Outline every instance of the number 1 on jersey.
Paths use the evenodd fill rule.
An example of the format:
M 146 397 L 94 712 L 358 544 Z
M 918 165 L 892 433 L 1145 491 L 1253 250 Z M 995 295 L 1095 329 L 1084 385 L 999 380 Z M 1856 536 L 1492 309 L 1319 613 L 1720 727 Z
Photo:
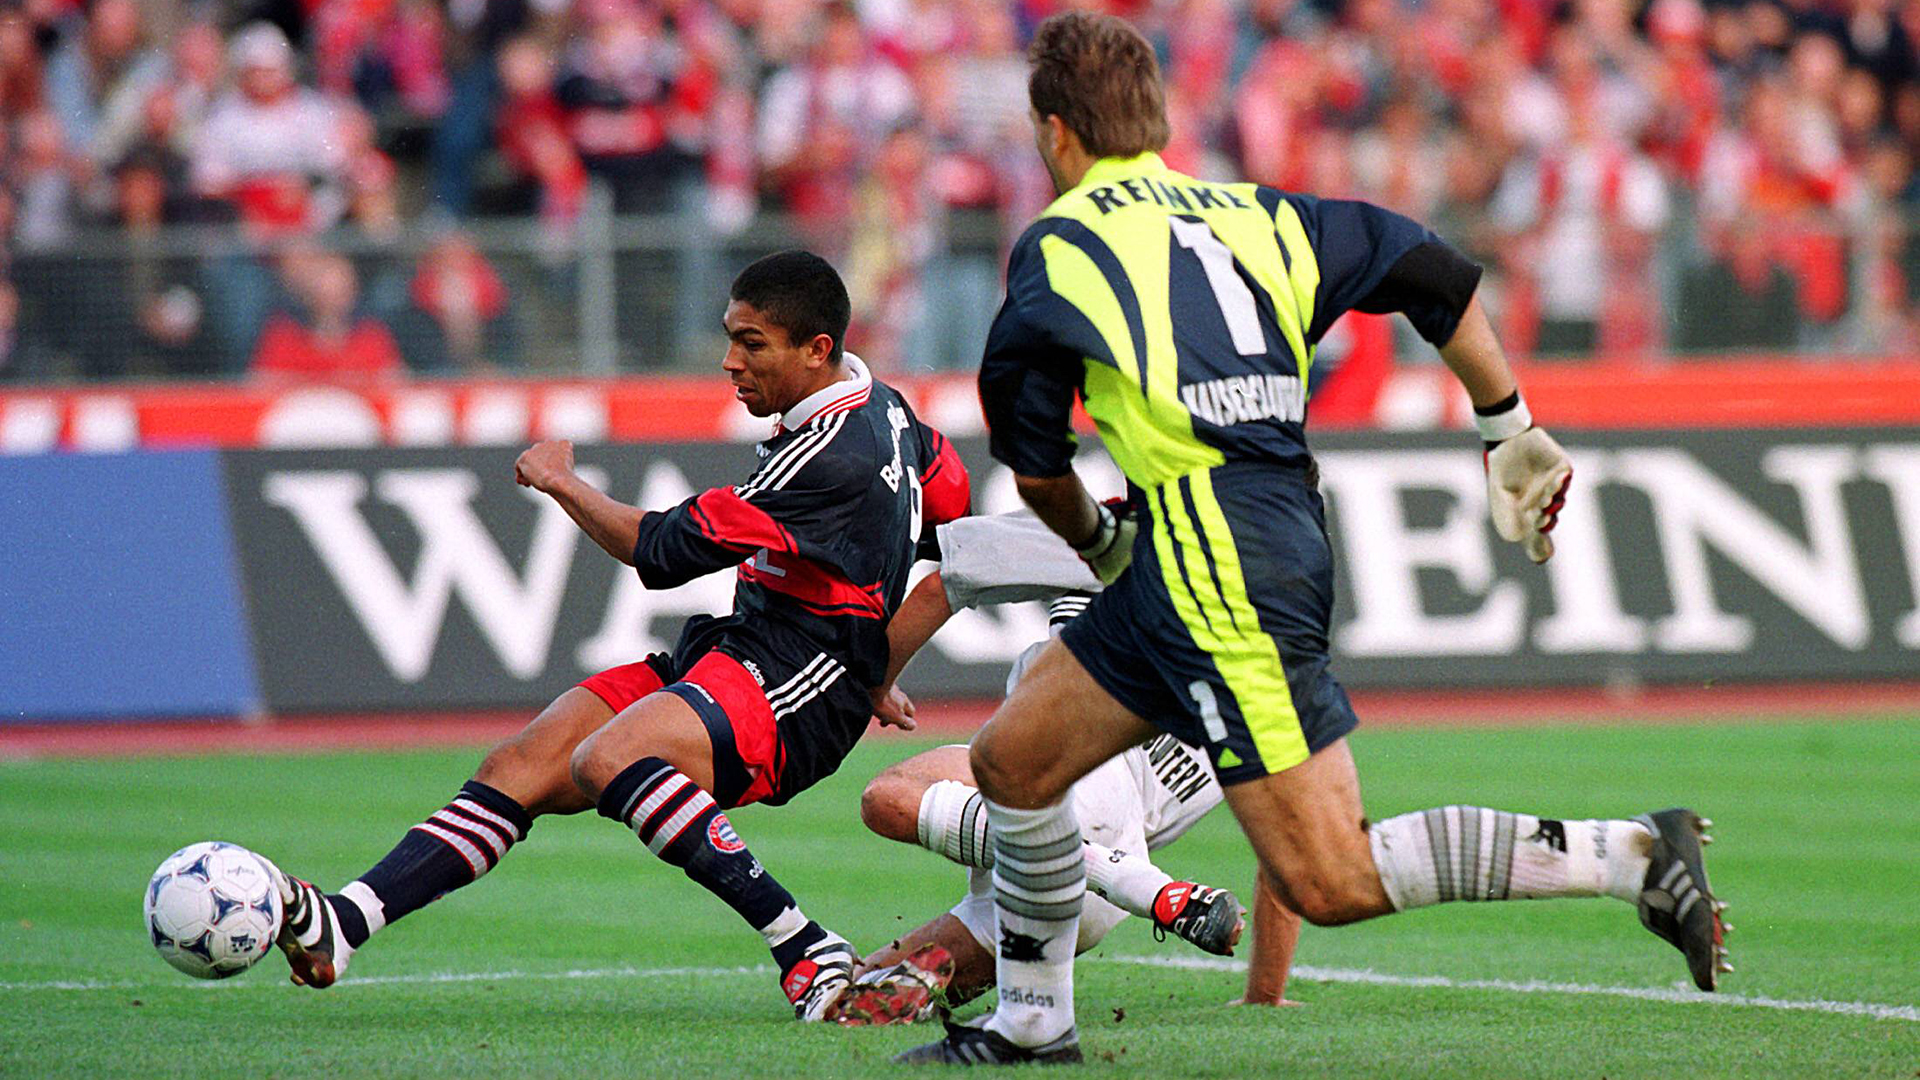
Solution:
M 1234 348 L 1243 356 L 1261 355 L 1269 351 L 1260 325 L 1256 301 L 1250 289 L 1234 268 L 1233 255 L 1206 224 L 1169 216 L 1168 221 L 1175 239 L 1183 247 L 1193 252 L 1200 262 L 1229 330 Z
M 1189 686 L 1189 693 L 1200 711 L 1203 729 L 1210 742 L 1217 745 L 1225 742 L 1229 734 L 1212 687 L 1203 680 L 1193 680 Z

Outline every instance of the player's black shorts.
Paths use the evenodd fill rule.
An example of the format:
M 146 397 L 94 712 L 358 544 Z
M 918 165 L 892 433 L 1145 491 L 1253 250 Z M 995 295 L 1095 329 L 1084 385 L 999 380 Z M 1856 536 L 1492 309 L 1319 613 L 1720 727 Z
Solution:
M 1206 748 L 1224 784 L 1241 782 L 1289 768 L 1350 732 L 1358 722 L 1344 690 L 1327 669 L 1334 575 L 1322 501 L 1309 472 L 1254 464 L 1231 464 L 1181 477 L 1143 492 L 1152 522 L 1144 521 L 1129 570 L 1062 631 L 1061 639 L 1096 681 L 1129 710 L 1185 742 Z
M 762 620 L 753 627 L 734 619 L 690 618 L 674 651 L 598 673 L 581 683 L 617 712 L 649 694 L 664 690 L 685 700 L 703 720 L 713 747 L 715 800 L 727 808 L 759 802 L 779 806 L 835 771 L 863 732 L 872 712 L 868 692 L 839 662 L 797 634 L 783 634 Z

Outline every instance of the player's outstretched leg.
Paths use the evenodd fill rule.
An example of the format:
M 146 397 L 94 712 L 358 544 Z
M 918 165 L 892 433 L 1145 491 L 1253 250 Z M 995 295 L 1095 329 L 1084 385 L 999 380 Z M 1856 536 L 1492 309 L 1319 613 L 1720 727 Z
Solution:
M 727 903 L 763 937 L 781 973 L 781 987 L 801 1020 L 818 1021 L 848 986 L 858 956 L 846 940 L 805 917 L 792 896 L 758 861 L 737 834 L 712 793 L 718 765 L 715 730 L 689 699 L 715 706 L 711 723 L 725 726 L 727 747 L 737 748 L 743 735 L 773 739 L 773 715 L 756 680 L 734 659 L 714 652 L 693 667 L 687 679 L 630 705 L 582 743 L 573 756 L 572 773 L 579 790 L 594 800 L 600 814 L 629 827 L 652 852 Z M 750 782 L 743 791 L 728 793 L 729 805 L 762 797 Z M 727 769 L 744 774 L 748 767 L 735 748 Z M 750 728 L 757 721 L 767 730 Z
M 848 942 L 807 919 L 790 893 L 771 876 L 739 838 L 719 805 L 706 790 L 669 762 L 657 757 L 645 757 L 620 771 L 600 792 L 599 813 L 632 829 L 649 850 L 725 901 L 764 937 L 781 972 L 781 984 L 801 1020 L 820 1020 L 849 982 L 856 956 Z
M 1088 841 L 1083 844 L 1087 890 L 1129 913 L 1152 921 L 1159 936 L 1169 931 L 1211 954 L 1230 956 L 1244 931 L 1243 909 L 1231 891 L 1191 881 L 1177 881 L 1144 856 Z M 962 865 L 987 869 L 993 868 L 993 840 L 983 797 L 974 787 L 954 780 L 940 780 L 928 785 L 919 802 L 914 838 L 923 847 Z M 883 808 L 862 804 L 870 825 L 889 826 Z
M 1444 902 L 1608 896 L 1652 910 L 1643 919 L 1686 952 L 1698 986 L 1713 990 L 1717 966 L 1724 963 L 1719 907 L 1708 890 L 1691 811 L 1672 810 L 1634 820 L 1562 820 L 1469 806 L 1447 806 L 1404 814 L 1368 826 L 1361 808 L 1357 775 L 1345 739 L 1338 739 L 1288 770 L 1226 788 L 1227 799 L 1284 902 L 1310 923 L 1335 925 Z M 1671 926 L 1659 916 L 1663 905 L 1676 914 L 1688 895 L 1698 894 L 1685 914 L 1690 927 Z M 1712 957 L 1713 963 L 1694 964 L 1694 956 Z
M 1694 982 L 1703 990 L 1715 990 L 1719 971 L 1728 970 L 1719 903 L 1710 892 L 1700 849 L 1703 820 L 1689 810 L 1671 809 L 1629 820 L 1559 820 L 1468 806 L 1447 806 L 1394 817 L 1371 827 L 1370 840 L 1381 881 L 1396 911 L 1448 901 L 1610 896 L 1638 906 L 1644 925 L 1685 953 Z
M 292 982 L 318 989 L 330 986 L 344 973 L 351 956 L 377 931 L 439 897 L 480 879 L 528 834 L 536 815 L 585 811 L 591 804 L 572 782 L 568 759 L 579 742 L 613 716 L 613 709 L 593 691 L 577 687 L 561 695 L 523 731 L 491 749 L 480 768 L 450 802 L 410 829 L 383 859 L 337 893 L 325 894 L 307 882 L 274 869 L 286 913 L 277 942 L 290 963 Z

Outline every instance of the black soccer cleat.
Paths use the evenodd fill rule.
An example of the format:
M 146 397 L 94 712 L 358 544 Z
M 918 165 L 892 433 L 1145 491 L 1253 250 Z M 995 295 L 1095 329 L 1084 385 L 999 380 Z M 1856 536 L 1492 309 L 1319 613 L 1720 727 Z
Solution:
M 354 950 L 344 938 L 330 902 L 317 888 L 305 881 L 285 874 L 269 863 L 275 883 L 281 894 L 283 903 L 283 920 L 276 936 L 276 943 L 288 959 L 292 983 L 318 989 L 330 987 L 344 974 Z
M 1163 888 L 1154 900 L 1152 911 L 1156 940 L 1163 940 L 1167 931 L 1171 932 L 1211 955 L 1231 956 L 1242 935 L 1244 924 L 1241 908 L 1235 896 L 1227 890 L 1191 882 L 1172 882 Z
M 1641 922 L 1652 932 L 1671 943 L 1685 955 L 1694 984 L 1703 991 L 1716 991 L 1719 974 L 1733 972 L 1725 945 L 1725 935 L 1731 928 L 1720 917 L 1728 905 L 1714 897 L 1705 871 L 1702 845 L 1713 841 L 1707 831 L 1713 823 L 1687 808 L 1672 808 L 1635 817 L 1653 833 L 1649 867 L 1637 906 Z
M 961 1065 L 1077 1064 L 1084 1061 L 1077 1042 L 1077 1032 L 1071 1029 L 1063 1036 L 1041 1047 L 1029 1048 L 1018 1046 L 998 1033 L 979 1027 L 966 1026 L 947 1021 L 947 1036 L 942 1040 L 910 1049 L 893 1058 L 894 1063 L 932 1065 Z

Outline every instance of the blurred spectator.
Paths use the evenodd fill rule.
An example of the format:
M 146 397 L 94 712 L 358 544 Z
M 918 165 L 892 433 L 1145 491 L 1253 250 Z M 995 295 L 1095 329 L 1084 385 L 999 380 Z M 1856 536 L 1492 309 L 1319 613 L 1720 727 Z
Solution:
M 74 20 L 45 65 L 46 101 L 59 120 L 65 142 L 77 154 L 99 161 L 96 145 L 103 121 L 112 113 L 137 114 L 147 93 L 161 81 L 166 62 L 163 53 L 144 44 L 141 10 L 135 0 L 93 0 L 82 20 Z
M 1835 213 L 1850 194 L 1853 184 L 1832 117 L 1818 110 L 1818 95 L 1825 80 L 1831 40 L 1807 38 L 1793 83 L 1777 75 L 1756 81 L 1749 90 L 1741 128 L 1723 128 L 1708 143 L 1701 170 L 1700 206 L 1709 232 L 1742 217 L 1756 217 L 1770 222 L 1770 241 L 1797 284 L 1801 312 L 1817 322 L 1828 323 L 1841 315 L 1847 298 L 1847 259 Z
M 1895 139 L 1882 137 L 1866 150 L 1862 169 L 1871 202 L 1863 232 L 1869 255 L 1860 313 L 1866 340 L 1856 344 L 1883 347 L 1892 355 L 1920 355 L 1920 236 L 1915 235 L 1913 192 L 1915 170 L 1911 158 Z
M 288 256 L 284 271 L 288 290 L 305 310 L 305 321 L 279 313 L 267 323 L 251 368 L 256 374 L 274 379 L 361 382 L 390 377 L 401 371 L 401 355 L 392 333 L 383 323 L 358 311 L 358 281 L 352 262 L 336 254 L 308 252 Z
M 344 184 L 345 216 L 363 235 L 379 241 L 395 240 L 403 226 L 396 189 L 397 171 L 393 162 L 375 143 L 376 134 L 372 119 L 359 109 L 348 108 L 335 111 L 336 134 L 343 163 L 342 178 Z
M 471 211 L 477 163 L 492 145 L 499 90 L 495 58 L 503 42 L 525 30 L 538 13 L 556 17 L 567 6 L 564 0 L 451 0 L 446 7 L 445 67 L 448 73 L 448 105 L 432 133 L 430 161 L 432 199 L 438 212 L 458 217 Z
M 20 250 L 30 252 L 46 252 L 61 246 L 70 236 L 75 221 L 76 173 L 84 172 L 83 166 L 69 155 L 59 121 L 50 111 L 40 110 L 21 117 L 17 130 L 17 150 L 10 163 L 9 185 L 14 194 L 13 240 Z
M 926 138 L 914 125 L 904 125 L 885 140 L 873 170 L 859 185 L 854 200 L 850 250 L 845 259 L 846 281 L 856 320 L 848 334 L 878 354 L 897 357 L 907 364 L 917 363 L 917 357 L 903 356 L 901 346 L 921 315 L 920 274 L 933 250 L 930 161 Z
M 44 100 L 43 67 L 33 25 L 18 10 L 0 11 L 0 115 L 10 120 L 40 108 Z
M 1843 40 L 1850 62 L 1886 86 L 1912 81 L 1920 75 L 1920 42 L 1895 14 L 1897 0 L 1850 0 Z
M 1653 234 L 1665 224 L 1669 208 L 1665 184 L 1651 160 L 1603 129 L 1592 83 L 1567 100 L 1568 142 L 1520 161 L 1509 169 L 1495 197 L 1494 220 L 1511 238 L 1509 264 L 1531 285 L 1540 318 L 1532 351 L 1545 355 L 1589 355 L 1598 350 L 1619 351 L 1647 346 L 1653 333 L 1656 314 L 1646 278 Z
M 184 26 L 172 41 L 165 62 L 150 68 L 150 77 L 127 85 L 110 103 L 103 112 L 94 146 L 96 161 L 111 163 L 122 159 L 134 143 L 163 141 L 182 154 L 192 154 L 201 126 L 219 90 L 224 68 L 225 45 L 217 29 L 208 23 L 196 22 Z
M 353 96 L 391 127 L 425 128 L 445 113 L 451 93 L 445 65 L 445 11 L 427 0 L 332 0 L 319 6 L 315 15 L 316 84 L 324 92 L 337 97 Z
M 928 109 L 939 108 L 943 117 L 942 130 L 951 156 L 945 167 L 949 175 L 942 181 L 943 201 L 954 206 L 993 206 L 1002 195 L 1000 174 L 1014 151 L 1024 155 L 1032 136 L 1026 89 L 1026 65 L 1010 10 L 992 0 L 966 0 L 963 8 L 967 13 L 964 47 L 953 54 L 926 57 L 921 61 L 928 79 L 919 92 Z M 972 178 L 953 175 L 961 167 L 978 171 Z
M 683 300 L 757 246 L 793 242 L 758 210 L 791 211 L 802 241 L 844 261 L 868 358 L 881 367 L 971 364 L 1000 289 L 1006 243 L 1053 195 L 1030 145 L 1023 40 L 1062 0 L 259 0 L 211 8 L 184 0 L 29 0 L 0 11 L 0 362 L 10 378 L 244 367 L 281 292 L 314 293 L 312 263 L 278 248 L 322 235 L 352 254 L 361 304 L 398 329 L 411 366 L 455 370 L 509 361 L 516 327 L 576 327 L 610 281 L 615 336 L 667 364 L 698 350 L 712 318 Z M 1175 137 L 1164 156 L 1183 171 L 1379 202 L 1425 220 L 1487 267 L 1482 294 L 1517 350 L 1792 347 L 1914 353 L 1920 272 L 1920 0 L 1108 0 L 1147 34 L 1161 57 Z M 622 211 L 675 213 L 671 248 L 628 242 L 657 230 L 577 231 L 598 175 Z M 425 212 L 455 223 L 472 214 L 540 218 L 542 229 L 487 236 L 486 258 L 462 232 L 409 228 Z M 1714 320 L 1711 290 L 1727 289 L 1733 315 Z M 545 268 L 504 285 L 517 259 Z M 192 236 L 165 233 L 176 222 L 208 229 Z
M 1654 159 L 1689 187 L 1697 181 L 1702 158 L 1721 111 L 1721 81 L 1707 51 L 1708 16 L 1697 0 L 1655 0 L 1648 12 L 1649 31 L 1659 52 L 1656 63 L 1650 63 L 1647 80 L 1653 89 L 1654 109 L 1648 125 L 1645 142 Z
M 842 248 L 856 184 L 881 145 L 914 111 L 913 86 L 867 39 L 852 6 L 835 2 L 826 7 L 805 59 L 780 70 L 769 80 L 761 96 L 757 136 L 766 183 L 801 220 L 813 243 L 830 251 Z
M 182 158 L 162 144 L 142 147 L 117 164 L 113 173 L 115 220 L 120 226 L 118 252 L 103 260 L 85 292 L 94 309 L 88 320 L 91 347 L 96 353 L 92 367 L 118 373 L 204 375 L 219 373 L 225 366 L 209 339 L 204 292 L 196 260 L 167 250 L 161 228 L 186 212 L 180 201 L 179 178 L 186 168 Z
M 1427 123 L 1416 99 L 1403 96 L 1388 103 L 1382 112 L 1380 125 L 1366 129 L 1354 138 L 1352 150 L 1355 184 L 1375 202 L 1424 222 L 1431 218 L 1447 176 L 1437 130 Z
M 85 320 L 76 317 L 75 304 L 84 294 L 85 267 L 64 255 L 61 250 L 74 235 L 75 167 L 67 156 L 58 119 L 44 109 L 24 115 L 16 126 L 7 160 L 7 211 L 12 253 L 11 276 L 15 287 L 20 331 L 16 369 L 23 375 L 53 374 L 63 360 L 75 359 L 86 346 Z
M 587 172 L 569 136 L 566 114 L 554 92 L 554 63 L 550 50 L 535 37 L 523 36 L 507 42 L 500 52 L 499 69 L 502 97 L 499 124 L 500 147 L 507 162 L 528 188 L 528 198 L 515 201 L 523 212 L 531 209 L 552 224 L 569 224 L 578 216 L 587 183 Z
M 565 109 L 574 146 L 587 169 L 606 178 L 614 189 L 616 209 L 622 212 L 659 212 L 677 209 L 684 203 L 684 189 L 699 177 L 705 139 L 705 116 L 713 101 L 718 77 L 706 58 L 663 20 L 660 10 L 639 0 L 581 0 L 587 30 L 564 54 L 556 94 Z
M 1792 278 L 1771 257 L 1767 238 L 1753 222 L 1742 222 L 1727 230 L 1723 254 L 1708 264 L 1688 271 L 1681 280 L 1674 346 L 1691 351 L 1786 350 L 1796 345 L 1799 325 Z
M 229 48 L 237 86 L 217 101 L 200 134 L 193 165 L 195 185 L 206 195 L 231 200 L 239 209 L 242 221 L 260 234 L 303 232 L 325 227 L 338 218 L 344 206 L 342 187 L 348 158 L 335 108 L 294 80 L 294 57 L 285 35 L 272 24 L 253 23 L 236 35 Z
M 514 365 L 517 343 L 508 288 L 468 234 L 450 229 L 435 240 L 422 257 L 408 287 L 409 309 L 401 327 L 409 362 L 416 369 L 436 372 L 474 374 Z
M 1304 190 L 1306 148 L 1321 122 L 1318 102 L 1325 75 L 1320 53 L 1308 42 L 1275 36 L 1256 52 L 1236 92 L 1232 144 L 1237 151 L 1237 171 L 1248 180 L 1292 190 Z

